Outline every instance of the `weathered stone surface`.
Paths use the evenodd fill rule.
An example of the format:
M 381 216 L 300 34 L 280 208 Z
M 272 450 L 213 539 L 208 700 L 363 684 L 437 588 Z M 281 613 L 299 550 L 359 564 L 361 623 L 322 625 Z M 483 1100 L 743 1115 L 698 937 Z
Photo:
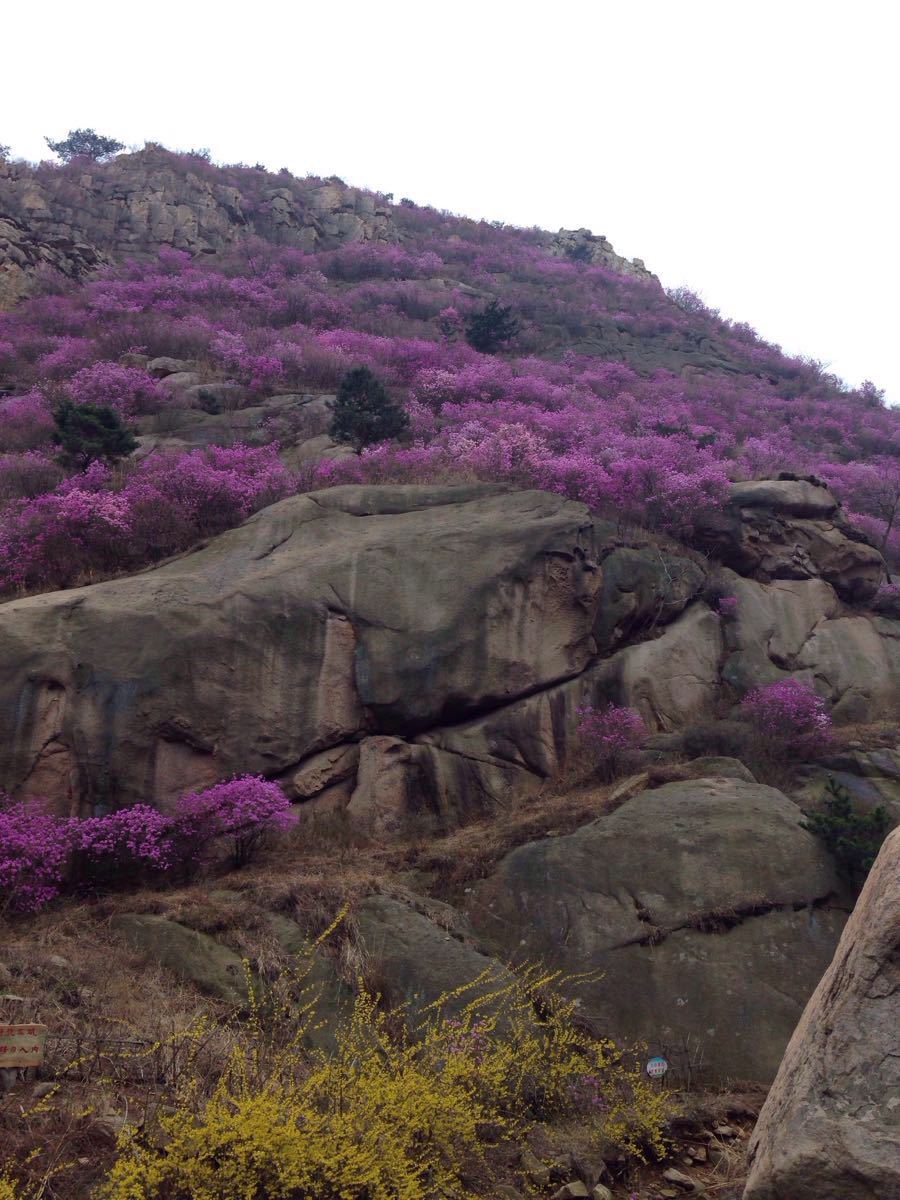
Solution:
M 190 371 L 192 365 L 186 361 L 164 356 L 160 356 L 149 361 L 146 368 L 150 374 L 158 378 L 162 378 L 176 374 Z
M 363 732 L 407 735 L 488 709 L 581 673 L 590 660 L 600 573 L 592 563 L 594 530 L 585 507 L 554 496 L 481 485 L 469 488 L 341 488 L 282 501 L 194 553 L 128 579 L 10 602 L 0 607 L 0 654 L 6 666 L 2 687 L 0 772 L 7 785 L 29 795 L 35 782 L 59 803 L 166 799 L 184 788 L 241 770 L 281 775 L 308 757 Z
M 150 143 L 137 153 L 120 155 L 107 163 L 91 163 L 80 175 L 40 176 L 25 163 L 0 162 L 0 206 L 5 214 L 0 229 L 0 308 L 28 292 L 39 269 L 48 266 L 76 280 L 104 263 L 126 256 L 154 254 L 160 246 L 170 246 L 195 254 L 221 251 L 246 237 L 258 236 L 311 251 L 332 247 L 346 241 L 397 241 L 390 207 L 376 202 L 372 195 L 331 180 L 318 186 L 288 177 L 283 187 L 270 187 L 250 205 L 238 189 L 223 183 L 200 162 L 195 163 Z
M 845 522 L 832 495 L 824 488 L 800 479 L 733 484 L 725 508 L 698 514 L 695 526 L 696 542 L 734 570 L 760 580 L 784 579 L 797 580 L 820 578 L 831 584 L 842 598 L 851 601 L 872 600 L 886 573 L 882 556 Z
M 896 1200 L 900 1195 L 900 830 L 887 839 L 846 927 L 831 964 L 808 1003 L 788 1047 L 750 1142 L 750 1173 L 743 1200 Z
M 831 585 L 821 579 L 754 581 L 727 570 L 721 573 L 720 582 L 737 600 L 737 614 L 723 623 L 725 651 L 721 677 L 740 695 L 751 688 L 792 676 L 810 685 L 831 703 L 836 721 L 870 721 L 894 705 L 900 684 L 900 623 L 883 617 L 869 618 L 846 608 Z
M 146 959 L 160 964 L 183 981 L 194 985 L 205 994 L 231 1005 L 240 1006 L 246 1004 L 248 999 L 247 979 L 241 959 L 232 951 L 205 934 L 160 916 L 144 914 L 123 913 L 111 917 L 110 926 Z
M 389 896 L 368 896 L 353 913 L 363 946 L 383 978 L 389 981 L 392 1001 L 402 1003 L 414 1018 L 430 1004 L 446 996 L 442 1009 L 449 1014 L 458 1012 L 473 1000 L 486 997 L 510 980 L 510 974 L 501 964 L 481 952 L 456 932 L 443 928 L 408 904 Z
M 825 518 L 832 516 L 837 511 L 838 503 L 825 486 L 803 479 L 787 479 L 783 480 L 762 480 L 741 482 L 731 485 L 730 500 L 733 505 L 742 509 L 766 509 L 776 511 L 792 517 Z
M 682 554 L 678 555 L 651 547 L 638 548 L 622 547 L 614 550 L 603 559 L 601 594 L 594 631 L 599 648 L 606 651 L 625 641 L 634 631 L 652 626 L 662 627 L 680 613 L 699 592 L 705 581 L 705 569 Z
M 845 916 L 826 902 L 842 891 L 833 864 L 820 842 L 800 827 L 801 811 L 777 790 L 735 779 L 717 778 L 669 784 L 637 795 L 615 811 L 567 836 L 530 843 L 511 852 L 473 892 L 468 910 L 473 927 L 498 954 L 551 961 L 566 972 L 603 971 L 601 980 L 580 992 L 582 1010 L 613 1036 L 642 1040 L 670 1055 L 678 1066 L 689 1053 L 703 1075 L 763 1080 L 772 1078 L 796 1020 L 835 947 Z
M 584 228 L 576 230 L 560 229 L 556 235 L 542 234 L 542 242 L 553 255 L 583 262 L 599 263 L 618 273 L 640 279 L 658 282 L 655 276 L 646 268 L 643 260 L 637 258 L 629 260 L 617 254 L 606 236 L 593 234 L 591 230 Z

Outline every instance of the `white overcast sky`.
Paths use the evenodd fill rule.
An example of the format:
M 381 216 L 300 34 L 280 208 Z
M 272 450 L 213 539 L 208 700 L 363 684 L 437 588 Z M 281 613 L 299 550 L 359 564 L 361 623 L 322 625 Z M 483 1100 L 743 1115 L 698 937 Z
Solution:
M 132 145 L 153 139 L 177 149 L 208 147 L 217 161 L 263 162 L 271 168 L 327 175 L 467 215 L 551 228 L 585 226 L 606 235 L 621 254 L 642 257 L 668 287 L 686 283 L 726 315 L 747 321 L 786 349 L 817 358 L 854 385 L 869 377 L 900 403 L 898 187 L 898 7 L 890 0 L 601 0 L 536 4 L 521 0 L 348 0 L 156 1 L 151 4 L 47 0 L 3 5 L 0 140 L 28 160 L 46 155 L 43 137 L 87 125 Z

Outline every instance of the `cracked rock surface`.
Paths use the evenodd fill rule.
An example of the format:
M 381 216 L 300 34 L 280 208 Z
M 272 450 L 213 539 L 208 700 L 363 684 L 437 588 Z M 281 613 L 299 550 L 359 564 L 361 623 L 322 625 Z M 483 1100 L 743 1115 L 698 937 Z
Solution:
M 900 1195 L 900 829 L 887 838 L 843 934 L 831 964 L 808 1003 L 791 1041 L 750 1143 L 751 1169 L 744 1200 L 821 1200 L 826 1197 L 854 1200 L 896 1200 Z
M 807 997 L 830 959 L 845 919 L 846 906 L 832 860 L 818 840 L 800 827 L 801 810 L 776 789 L 734 778 L 710 778 L 669 784 L 641 793 L 610 814 L 566 836 L 544 839 L 514 849 L 472 893 L 467 907 L 474 930 L 501 956 L 548 961 L 566 972 L 598 972 L 601 976 L 580 990 L 583 1014 L 618 1036 L 647 1042 L 651 1052 L 665 1052 L 683 1070 L 690 1066 L 714 1077 L 771 1079 Z

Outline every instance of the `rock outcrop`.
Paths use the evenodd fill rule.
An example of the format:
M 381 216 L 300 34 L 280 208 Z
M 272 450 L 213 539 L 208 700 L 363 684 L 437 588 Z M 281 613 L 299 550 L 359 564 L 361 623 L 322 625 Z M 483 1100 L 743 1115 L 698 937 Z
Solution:
M 843 598 L 850 601 L 871 600 L 885 576 L 883 557 L 846 523 L 832 494 L 817 482 L 794 478 L 731 484 L 729 500 L 723 509 L 699 515 L 696 525 L 696 541 L 718 559 L 743 575 L 759 580 L 822 578 Z
M 576 230 L 560 229 L 556 235 L 545 234 L 542 242 L 552 254 L 578 262 L 593 263 L 607 267 L 616 273 L 658 283 L 657 277 L 650 272 L 640 258 L 628 259 L 618 254 L 605 236 L 594 234 L 590 229 L 583 228 Z
M 846 927 L 830 967 L 813 994 L 794 1033 L 751 1140 L 750 1151 L 751 1170 L 743 1200 L 896 1200 L 900 1195 L 900 834 L 897 830 L 886 841 Z
M 351 241 L 396 241 L 389 207 L 373 195 L 333 180 L 303 181 L 255 172 L 246 192 L 223 181 L 223 174 L 200 158 L 175 154 L 150 143 L 140 152 L 120 155 L 105 164 L 90 163 L 53 172 L 36 170 L 22 163 L 0 162 L 0 307 L 6 307 L 29 291 L 38 268 L 49 267 L 77 280 L 101 265 L 128 256 L 154 254 L 163 245 L 194 254 L 217 253 L 252 235 L 311 251 Z
M 822 579 L 758 582 L 730 576 L 738 613 L 723 619 L 704 600 L 708 569 L 691 553 L 623 543 L 613 526 L 593 519 L 585 506 L 550 494 L 479 485 L 470 487 L 343 487 L 284 500 L 193 552 L 129 578 L 0 604 L 0 782 L 19 795 L 49 795 L 58 806 L 82 809 L 148 799 L 163 804 L 181 791 L 244 770 L 283 780 L 293 795 L 317 808 L 348 808 L 358 828 L 390 834 L 414 821 L 445 828 L 532 789 L 563 766 L 575 736 L 580 705 L 611 700 L 638 706 L 652 729 L 675 729 L 752 686 L 791 674 L 810 681 L 840 709 L 854 713 L 882 705 L 900 681 L 900 625 L 848 608 Z
M 568 973 L 596 972 L 600 979 L 579 991 L 583 1015 L 620 1038 L 645 1041 L 651 1053 L 664 1053 L 685 1074 L 765 1080 L 773 1078 L 785 1045 L 809 995 L 830 960 L 845 919 L 841 885 L 823 845 L 801 827 L 802 811 L 774 788 L 720 776 L 676 783 L 640 793 L 615 811 L 568 835 L 543 839 L 511 850 L 487 879 L 473 887 L 467 907 L 473 927 L 499 957 L 548 962 Z

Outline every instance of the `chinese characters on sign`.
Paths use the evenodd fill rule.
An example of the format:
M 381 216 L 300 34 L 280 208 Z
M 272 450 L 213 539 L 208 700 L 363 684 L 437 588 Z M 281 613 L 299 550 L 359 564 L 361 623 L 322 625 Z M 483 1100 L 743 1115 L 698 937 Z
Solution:
M 44 1047 L 47 1030 L 46 1026 L 39 1024 L 0 1024 L 0 1068 L 21 1068 L 38 1066 L 43 1062 Z

